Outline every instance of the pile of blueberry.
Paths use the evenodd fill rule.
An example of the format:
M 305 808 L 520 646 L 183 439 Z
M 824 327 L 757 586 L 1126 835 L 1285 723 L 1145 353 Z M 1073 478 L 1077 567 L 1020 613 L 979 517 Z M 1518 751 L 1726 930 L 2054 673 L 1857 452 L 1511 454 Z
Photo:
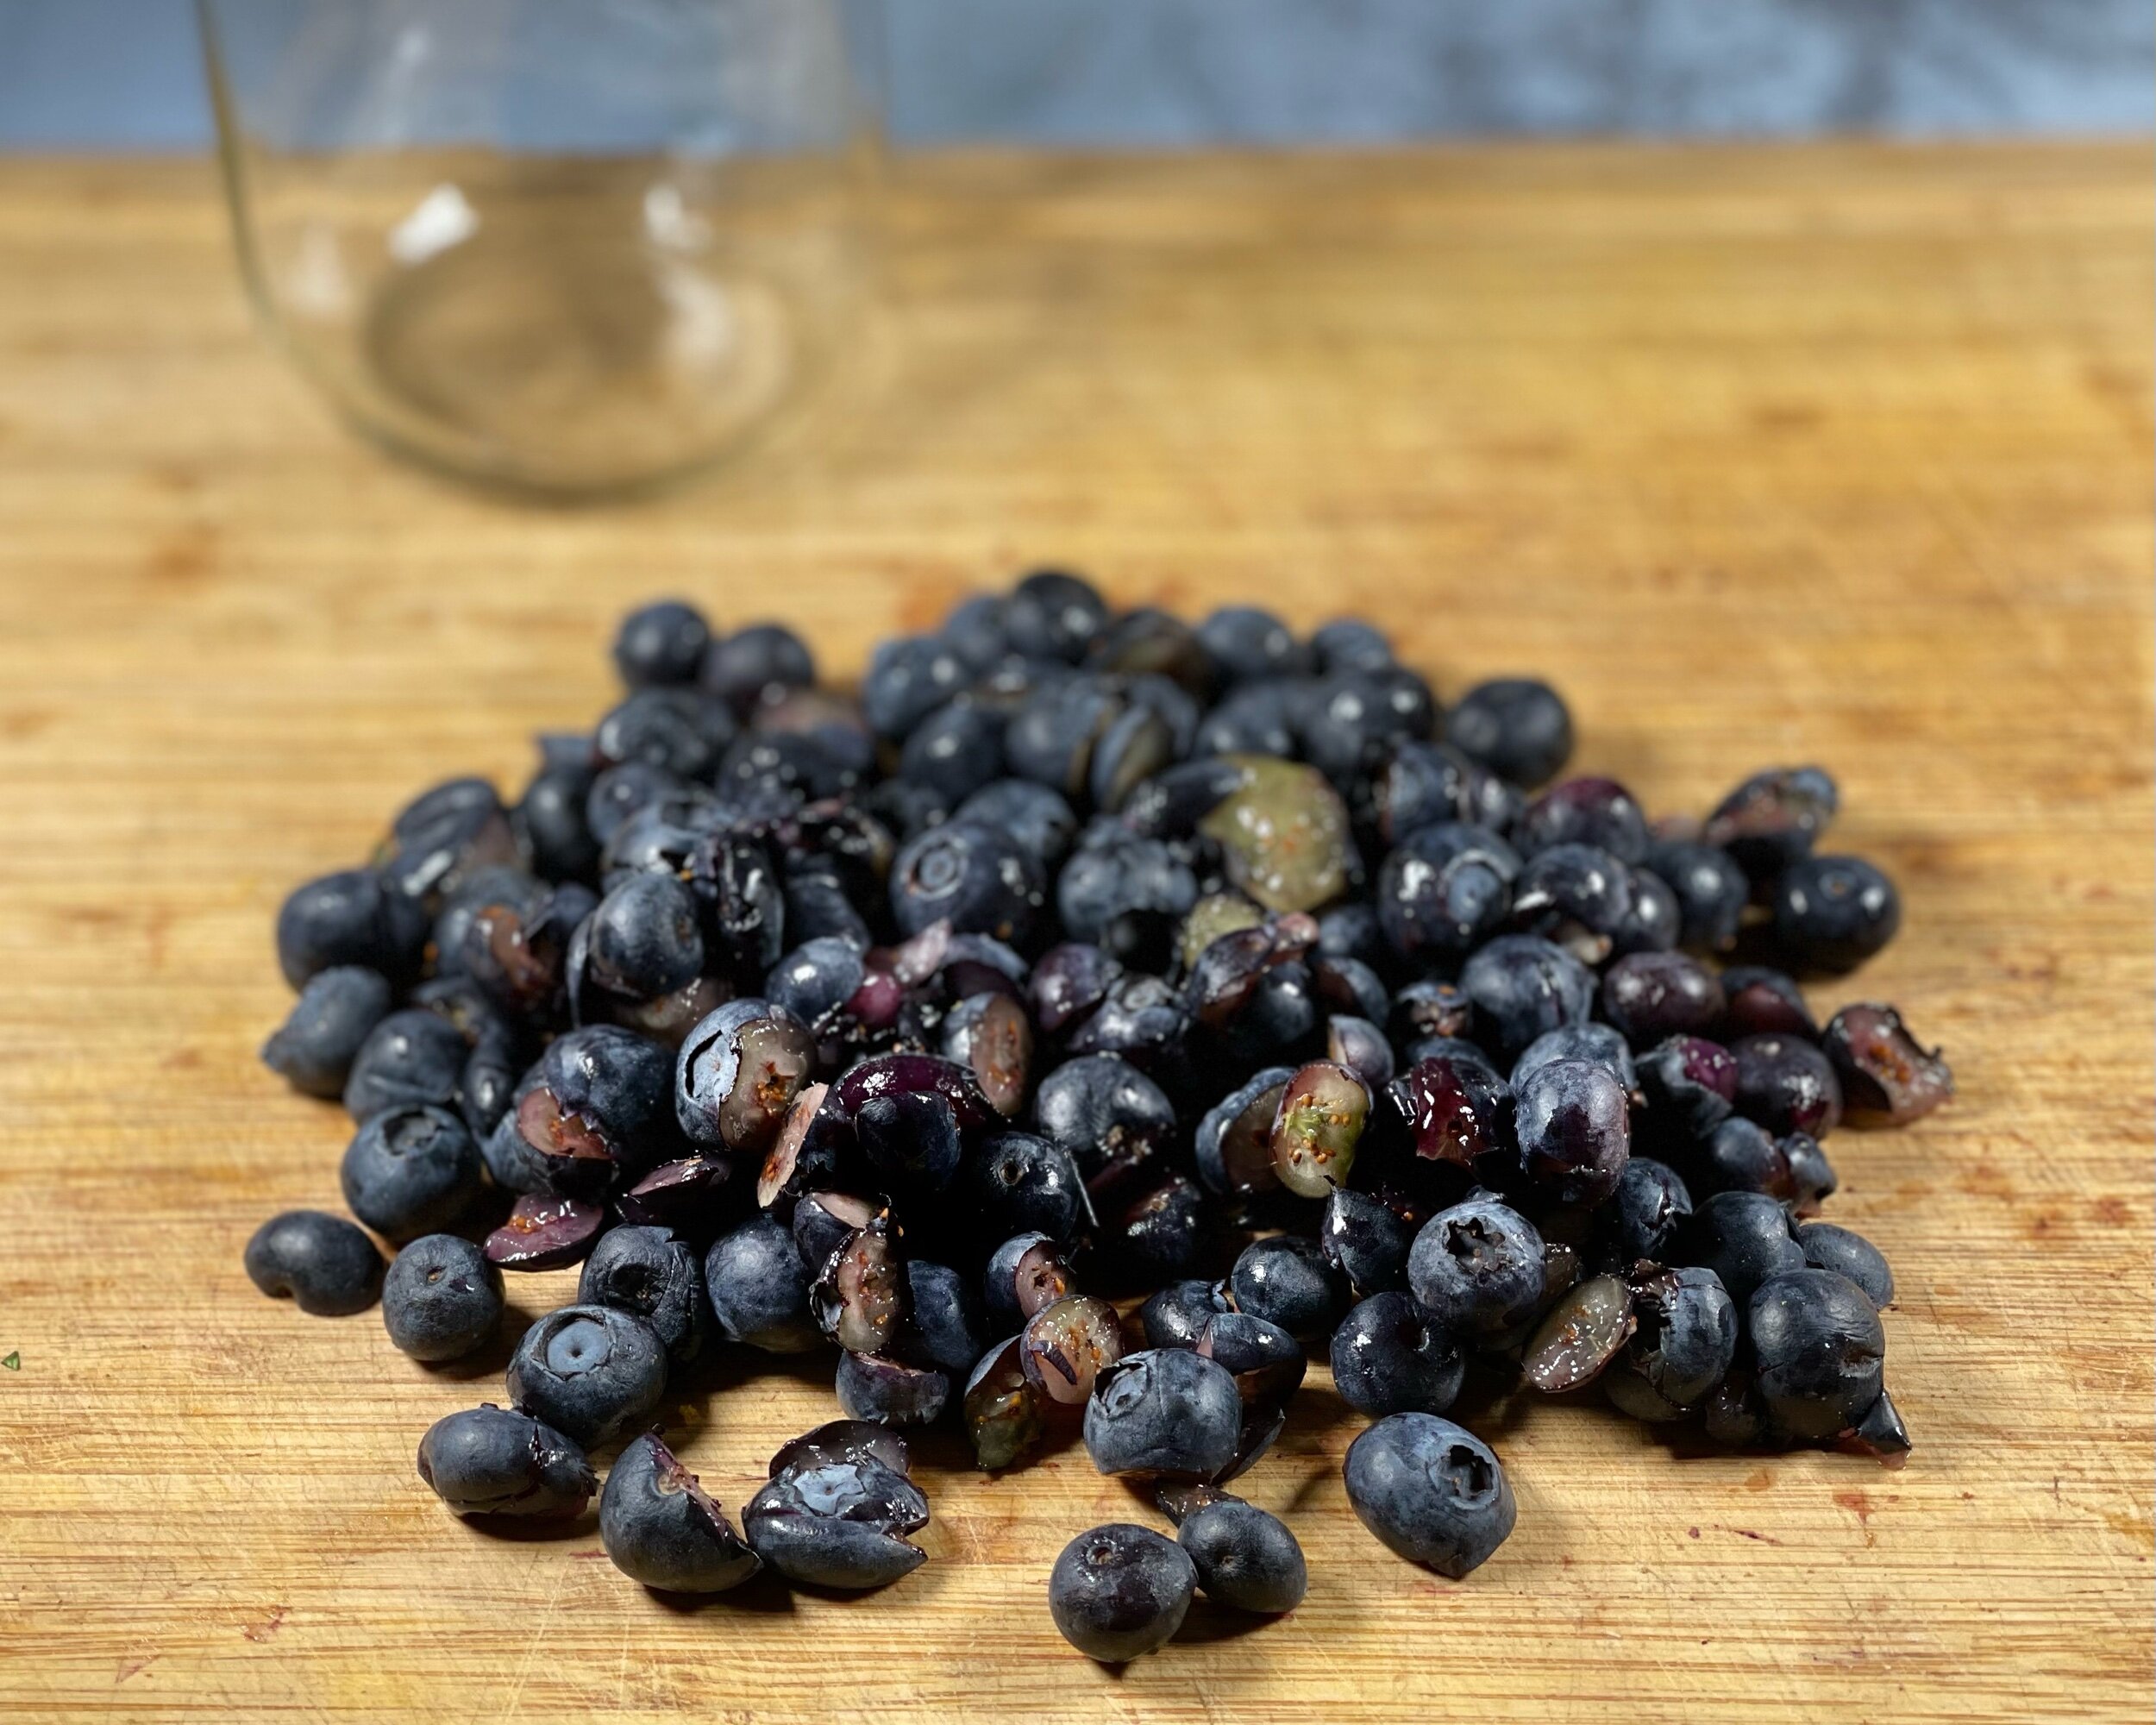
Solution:
M 1514 1497 L 1496 1455 L 1446 1414 L 1470 1371 L 1696 1431 L 1725 1446 L 1833 1445 L 1898 1462 L 1909 1441 L 1882 1378 L 1889 1266 L 1861 1236 L 1811 1217 L 1837 1181 L 1821 1142 L 1838 1126 L 1904 1125 L 1951 1095 L 1949 1071 L 1886 1005 L 1853 1004 L 1818 1025 L 1791 975 L 1848 970 L 1896 932 L 1897 893 L 1870 863 L 1816 850 L 1838 795 L 1815 767 L 1759 772 L 1706 816 L 1651 821 L 1618 782 L 1558 775 L 1574 740 L 1566 706 L 1539 681 L 1488 681 L 1447 710 L 1368 624 L 1338 621 L 1303 641 L 1262 610 L 1225 608 L 1194 628 L 1156 609 L 1114 613 L 1082 579 L 1044 571 L 877 650 L 856 696 L 819 685 L 807 646 L 774 624 L 718 637 L 689 605 L 655 603 L 626 619 L 614 651 L 629 693 L 587 735 L 542 738 L 539 770 L 513 805 L 479 779 L 442 784 L 408 806 L 369 864 L 304 884 L 283 905 L 276 944 L 298 1003 L 263 1056 L 298 1088 L 342 1101 L 358 1126 L 341 1169 L 350 1213 L 399 1248 L 392 1264 L 350 1220 L 298 1211 L 266 1223 L 245 1254 L 256 1284 L 317 1313 L 382 1307 L 395 1346 L 424 1362 L 467 1356 L 501 1325 L 504 1273 L 582 1264 L 578 1300 L 530 1327 L 507 1367 L 507 1401 L 444 1418 L 420 1444 L 419 1472 L 460 1515 L 574 1516 L 596 1488 L 587 1453 L 624 1442 L 599 1500 L 605 1549 L 631 1578 L 673 1592 L 724 1590 L 764 1566 L 819 1586 L 874 1587 L 918 1565 L 927 1510 L 899 1429 L 950 1424 L 998 1471 L 1076 1432 L 1099 1470 L 1138 1485 L 1177 1533 L 1112 1522 L 1071 1541 L 1049 1584 L 1058 1628 L 1097 1659 L 1125 1660 L 1172 1636 L 1194 1594 L 1271 1614 L 1302 1597 L 1304 1557 L 1286 1526 L 1223 1489 L 1267 1452 L 1317 1348 L 1343 1401 L 1373 1419 L 1344 1463 L 1350 1502 L 1388 1547 L 1454 1578 L 1487 1560 L 1514 1525 Z M 839 1421 L 787 1446 L 735 1528 L 652 1430 L 667 1382 L 713 1339 L 789 1354 L 836 1346 Z

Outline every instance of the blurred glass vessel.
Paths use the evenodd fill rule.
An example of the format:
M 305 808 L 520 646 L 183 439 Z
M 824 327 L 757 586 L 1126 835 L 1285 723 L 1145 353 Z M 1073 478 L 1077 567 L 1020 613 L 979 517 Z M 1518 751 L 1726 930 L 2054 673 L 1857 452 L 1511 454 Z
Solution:
M 240 261 L 260 311 L 296 362 L 360 429 L 399 451 L 465 475 L 561 497 L 636 489 L 693 472 L 788 423 L 849 356 L 866 280 L 865 193 L 876 162 L 872 32 L 849 0 L 197 0 Z

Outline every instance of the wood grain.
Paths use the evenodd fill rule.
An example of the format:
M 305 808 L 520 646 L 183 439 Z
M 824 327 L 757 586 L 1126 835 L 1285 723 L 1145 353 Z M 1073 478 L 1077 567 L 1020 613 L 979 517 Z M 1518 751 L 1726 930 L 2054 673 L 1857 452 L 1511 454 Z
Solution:
M 209 175 L 191 166 L 10 165 L 0 179 L 0 1718 L 1312 1719 L 2112 1720 L 2146 1716 L 2151 1677 L 2151 161 L 2134 147 L 1472 151 L 1312 160 L 948 160 L 910 167 L 893 191 L 881 357 L 837 437 L 641 508 L 536 513 L 445 487 L 353 443 L 248 329 Z M 1518 1484 L 1520 1531 L 1492 1565 L 1457 1586 L 1392 1561 L 1345 1511 L 1337 1461 L 1357 1425 L 1318 1389 L 1250 1492 L 1294 1516 L 1314 1577 L 1303 1608 L 1257 1634 L 1200 1611 L 1181 1646 L 1113 1677 L 1066 1655 L 1043 1609 L 1047 1564 L 1069 1534 L 1131 1506 L 1077 1454 L 995 1484 L 935 1459 L 929 1566 L 868 1602 L 757 1597 L 681 1615 L 622 1582 L 592 1535 L 505 1543 L 446 1517 L 411 1473 L 417 1434 L 498 1380 L 425 1372 L 391 1352 L 374 1318 L 313 1321 L 248 1288 L 239 1247 L 271 1209 L 335 1200 L 341 1116 L 283 1093 L 253 1057 L 285 1004 L 266 932 L 287 884 L 360 855 L 412 787 L 464 769 L 521 781 L 534 729 L 580 724 L 609 699 L 601 643 L 619 608 L 661 589 L 800 624 L 843 674 L 881 633 L 925 623 L 961 591 L 1049 557 L 1093 568 L 1118 595 L 1191 608 L 1257 593 L 1305 625 L 1351 608 L 1384 620 L 1446 691 L 1499 669 L 1541 668 L 1573 696 L 1587 768 L 1619 773 L 1658 807 L 1698 807 L 1758 762 L 1815 757 L 1842 779 L 1847 844 L 1883 858 L 1905 886 L 1907 932 L 1842 997 L 1893 998 L 1955 1058 L 1959 1102 L 1913 1132 L 1837 1137 L 1837 1217 L 1878 1239 L 1900 1276 L 1889 1368 L 1919 1448 L 1899 1474 L 1833 1456 L 1685 1458 L 1595 1408 L 1510 1405 L 1477 1414 Z M 737 1505 L 775 1443 L 829 1410 L 824 1383 L 730 1369 L 674 1415 L 707 1484 Z M 565 1295 L 567 1273 L 518 1286 L 528 1311 Z

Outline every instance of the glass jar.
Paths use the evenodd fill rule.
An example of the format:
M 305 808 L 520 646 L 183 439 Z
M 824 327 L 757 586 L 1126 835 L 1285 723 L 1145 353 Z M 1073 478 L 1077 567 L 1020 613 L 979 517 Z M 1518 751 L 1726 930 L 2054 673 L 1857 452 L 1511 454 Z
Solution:
M 616 492 L 661 483 L 722 458 L 793 419 L 849 356 L 866 279 L 863 195 L 877 155 L 866 12 L 831 0 L 197 0 L 238 252 L 250 293 L 284 348 L 357 426 L 396 450 L 460 474 L 562 497 Z

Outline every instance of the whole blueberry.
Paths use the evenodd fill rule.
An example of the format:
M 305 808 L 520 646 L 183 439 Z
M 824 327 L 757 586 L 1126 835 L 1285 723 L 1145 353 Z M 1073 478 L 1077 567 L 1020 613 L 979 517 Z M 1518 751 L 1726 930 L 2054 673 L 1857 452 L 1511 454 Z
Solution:
M 1853 1425 L 1881 1394 L 1885 1339 L 1877 1311 L 1863 1288 L 1834 1271 L 1807 1268 L 1783 1272 L 1763 1281 L 1751 1296 L 1747 1328 L 1754 1358 L 1758 1390 L 1774 1424 L 1797 1438 L 1815 1440 L 1831 1437 Z
M 900 743 L 922 719 L 957 694 L 968 681 L 965 665 L 946 644 L 932 637 L 888 639 L 875 649 L 861 687 L 863 712 L 878 737 Z
M 900 754 L 899 770 L 902 777 L 931 787 L 950 805 L 959 804 L 1000 777 L 1004 767 L 1003 737 L 1006 718 L 989 708 L 962 698 L 950 702 L 924 718 L 907 736 Z
M 1512 908 L 1514 886 L 1520 870 L 1520 860 L 1507 843 L 1484 828 L 1449 821 L 1417 828 L 1400 841 L 1381 866 L 1376 888 L 1377 914 L 1387 939 L 1399 957 L 1425 962 L 1456 958 L 1476 950 L 1501 925 Z
M 1532 1072 L 1516 1092 L 1515 1122 L 1522 1168 L 1528 1178 L 1564 1204 L 1601 1204 L 1614 1190 L 1630 1155 L 1630 1103 L 1622 1085 L 1606 1066 L 1590 1061 L 1556 1060 Z
M 1394 1208 L 1369 1194 L 1344 1188 L 1335 1189 L 1326 1197 L 1317 1234 L 1321 1251 L 1357 1297 L 1405 1288 L 1413 1231 Z
M 1805 1002 L 1801 988 L 1794 979 L 1781 970 L 1758 966 L 1729 966 L 1721 976 L 1727 1003 L 1724 1024 L 1715 1033 L 1718 1040 L 1730 1041 L 1746 1034 L 1786 1033 L 1816 1041 L 1821 1034 Z
M 1279 1518 L 1243 1500 L 1223 1494 L 1215 1496 L 1181 1519 L 1175 1540 L 1194 1565 L 1198 1587 L 1215 1603 L 1252 1614 L 1275 1615 L 1294 1609 L 1307 1590 L 1306 1558 L 1290 1529 Z
M 970 1150 L 962 1170 L 960 1182 L 988 1233 L 1005 1237 L 1033 1230 L 1063 1241 L 1072 1239 L 1087 1210 L 1082 1183 L 1074 1160 L 1064 1147 L 1028 1132 L 1010 1132 L 983 1140 Z
M 770 704 L 790 690 L 811 687 L 816 682 L 816 668 L 811 650 L 793 630 L 777 623 L 754 624 L 712 643 L 702 658 L 698 681 L 705 690 L 724 700 L 744 719 L 761 706 Z
M 1038 862 L 1045 874 L 1052 875 L 1068 853 L 1078 831 L 1078 819 L 1065 798 L 1051 787 L 1025 779 L 1001 778 L 979 786 L 952 808 L 951 819 L 992 826 L 1010 835 Z
M 681 988 L 696 979 L 705 969 L 705 953 L 694 894 L 676 876 L 641 871 L 627 877 L 605 895 L 579 933 L 586 979 L 627 1001 L 642 1002 Z
M 502 1274 L 476 1244 L 453 1234 L 436 1233 L 413 1240 L 398 1252 L 385 1278 L 381 1297 L 385 1322 L 392 1344 L 411 1358 L 431 1363 L 463 1358 L 492 1339 L 498 1329 L 504 1308 Z
M 1187 1273 L 1198 1265 L 1208 1245 L 1213 1217 L 1205 1191 L 1187 1176 L 1175 1173 L 1130 1203 L 1105 1233 L 1100 1244 L 1146 1285 Z
M 332 1099 L 341 1096 L 353 1062 L 369 1033 L 391 1011 L 393 993 L 387 980 L 376 971 L 360 965 L 335 965 L 309 976 L 283 1026 L 268 1038 L 261 1051 L 262 1061 L 303 1094 Z
M 1716 846 L 1689 840 L 1657 840 L 1649 848 L 1645 866 L 1672 889 L 1678 912 L 1677 944 L 1694 951 L 1724 952 L 1734 946 L 1750 892 L 1749 879 L 1727 852 Z
M 1564 843 L 1546 846 L 1525 860 L 1512 887 L 1511 920 L 1514 927 L 1550 938 L 1588 963 L 1601 963 L 1614 949 L 1616 936 L 1626 928 L 1633 911 L 1633 869 L 1612 853 L 1591 844 Z
M 1490 1337 L 1517 1327 L 1533 1314 L 1542 1302 L 1545 1285 L 1544 1241 L 1533 1224 L 1508 1207 L 1492 1199 L 1474 1199 L 1438 1213 L 1418 1233 L 1408 1259 L 1408 1283 L 1415 1299 L 1447 1333 L 1470 1338 Z
M 1886 1258 L 1875 1245 L 1855 1232 L 1827 1222 L 1811 1221 L 1798 1225 L 1795 1235 L 1808 1267 L 1839 1273 L 1863 1289 L 1877 1308 L 1891 1304 L 1896 1292 L 1893 1276 Z
M 918 933 L 937 921 L 948 921 L 955 932 L 986 933 L 1015 946 L 1029 944 L 1046 897 L 1039 861 L 1013 837 L 996 828 L 971 822 L 951 821 L 920 832 L 900 850 L 892 868 L 889 891 L 892 913 L 905 933 Z
M 355 1121 L 363 1122 L 388 1108 L 430 1105 L 444 1108 L 456 1107 L 463 1070 L 471 1051 L 464 1038 L 453 1025 L 429 1011 L 408 1007 L 381 1019 L 360 1045 L 349 1070 L 343 1093 L 344 1106 Z
M 1075 940 L 1094 944 L 1122 963 L 1159 966 L 1171 948 L 1177 925 L 1191 910 L 1198 897 L 1195 878 L 1182 857 L 1169 844 L 1105 830 L 1089 834 L 1062 867 L 1056 883 L 1057 909 L 1067 933 Z
M 1460 976 L 1460 988 L 1472 1007 L 1476 1035 L 1508 1063 L 1541 1035 L 1564 1026 L 1585 1023 L 1590 1017 L 1595 994 L 1594 975 L 1569 952 L 1546 940 L 1530 935 L 1504 935 L 1489 941 L 1467 960 Z
M 461 1217 L 481 1192 L 484 1173 L 479 1151 L 461 1116 L 442 1107 L 421 1107 L 389 1108 L 365 1121 L 347 1148 L 341 1166 L 341 1182 L 347 1204 L 359 1220 L 392 1240 L 401 1242 L 441 1230 Z
M 649 603 L 629 613 L 622 621 L 613 645 L 613 660 L 623 681 L 631 687 L 681 684 L 693 681 L 712 638 L 709 624 L 701 612 L 686 601 L 669 599 Z
M 649 1587 L 666 1592 L 711 1593 L 731 1588 L 755 1575 L 762 1565 L 755 1552 L 728 1521 L 722 1509 L 657 1436 L 647 1433 L 625 1446 L 610 1471 L 600 1499 L 599 1529 L 605 1553 L 624 1574 Z
M 712 1244 L 704 1265 L 707 1297 L 721 1333 L 730 1339 L 772 1352 L 799 1352 L 818 1348 L 823 1339 L 809 1308 L 808 1291 L 812 1277 L 787 1224 L 763 1212 Z
M 502 1516 L 568 1519 L 581 1513 L 599 1484 L 580 1448 L 564 1434 L 526 1414 L 486 1404 L 445 1416 L 425 1433 L 417 1449 L 418 1475 L 453 1512 L 461 1516 Z
M 1853 969 L 1883 948 L 1899 930 L 1901 913 L 1898 894 L 1890 879 L 1863 858 L 1814 855 L 1793 862 L 1775 881 L 1771 900 L 1777 938 L 1796 968 L 1813 972 L 1840 972 Z
M 1151 1295 L 1140 1308 L 1138 1319 L 1148 1348 L 1194 1347 L 1209 1320 L 1225 1309 L 1215 1283 L 1194 1278 L 1169 1283 Z
M 1011 650 L 1004 623 L 1007 600 L 1000 595 L 978 594 L 962 600 L 946 618 L 939 633 L 945 644 L 975 674 L 986 674 L 996 669 Z
M 1524 856 L 1561 844 L 1582 844 L 1600 847 L 1628 865 L 1645 862 L 1650 842 L 1645 818 L 1639 806 L 1622 784 L 1607 778 L 1586 777 L 1565 780 L 1551 787 L 1527 806 L 1515 828 L 1515 840 Z
M 1779 1135 L 1797 1132 L 1824 1138 L 1840 1122 L 1843 1103 L 1841 1083 L 1830 1058 L 1812 1042 L 1784 1033 L 1771 1032 L 1741 1038 L 1729 1047 L 1737 1066 L 1736 1111 Z
M 1723 847 L 1749 877 L 1764 886 L 1790 865 L 1809 856 L 1821 833 L 1831 822 L 1838 808 L 1839 791 L 1832 777 L 1817 767 L 1772 768 L 1756 774 L 1730 792 L 1708 819 L 1702 837 L 1710 844 Z
M 1440 1414 L 1451 1407 L 1463 1380 L 1465 1360 L 1458 1343 L 1408 1294 L 1396 1291 L 1375 1295 L 1352 1308 L 1333 1333 L 1329 1355 L 1335 1386 L 1344 1401 L 1358 1411 L 1375 1417 L 1406 1411 Z
M 342 965 L 373 969 L 395 983 L 411 981 L 418 971 L 421 952 L 429 928 L 425 907 L 407 895 L 388 890 L 378 873 L 357 869 L 323 876 L 296 888 L 281 906 L 276 925 L 276 943 L 282 972 L 292 988 L 300 988 L 318 972 Z
M 1639 1088 L 1645 1104 L 1636 1122 L 1641 1142 L 1677 1151 L 1712 1131 L 1730 1115 L 1736 1087 L 1736 1063 L 1721 1044 L 1699 1037 L 1675 1037 L 1660 1043 L 1638 1060 Z
M 874 1096 L 862 1102 L 855 1113 L 854 1126 L 861 1149 L 889 1189 L 921 1194 L 940 1192 L 951 1184 L 961 1165 L 962 1145 L 958 1122 L 949 1100 L 932 1093 L 902 1092 Z
M 1176 1543 L 1135 1524 L 1109 1523 L 1080 1534 L 1065 1546 L 1050 1571 L 1049 1604 L 1058 1631 L 1080 1652 L 1103 1664 L 1122 1664 L 1156 1649 L 1171 1639 L 1184 1621 L 1197 1584 L 1197 1571 L 1190 1556 Z
M 1661 877 L 1642 866 L 1630 869 L 1631 906 L 1611 933 L 1612 951 L 1620 957 L 1640 952 L 1668 952 L 1680 944 L 1682 912 L 1675 893 Z
M 1196 638 L 1225 679 L 1238 684 L 1294 674 L 1303 668 L 1304 652 L 1286 624 L 1272 613 L 1253 605 L 1230 605 L 1215 610 L 1196 626 Z
M 586 809 L 597 774 L 587 738 L 583 738 L 581 758 L 547 762 L 528 783 L 512 816 L 517 831 L 530 853 L 535 873 L 549 881 L 587 880 L 597 871 L 600 844 L 592 831 Z
M 1004 605 L 1004 633 L 1012 649 L 1025 656 L 1075 663 L 1082 657 L 1110 619 L 1107 606 L 1097 590 L 1081 576 L 1060 570 L 1044 569 L 1028 574 L 1015 586 Z
M 1203 716 L 1194 741 L 1194 752 L 1200 756 L 1244 755 L 1249 754 L 1292 756 L 1297 750 L 1295 720 L 1300 685 L 1285 679 L 1246 683 L 1231 689 L 1225 698 Z
M 1232 1461 L 1242 1420 L 1242 1402 L 1228 1369 L 1194 1350 L 1174 1348 L 1131 1353 L 1100 1371 L 1086 1408 L 1083 1427 L 1085 1442 L 1096 1469 L 1102 1474 L 1211 1477 Z
M 1628 1094 L 1639 1087 L 1633 1055 L 1623 1036 L 1610 1024 L 1591 1023 L 1562 1027 L 1536 1038 L 1514 1062 L 1508 1082 L 1516 1093 L 1532 1073 L 1557 1060 L 1583 1060 L 1604 1066 Z
M 1298 716 L 1300 751 L 1306 759 L 1337 785 L 1349 785 L 1379 770 L 1394 749 L 1404 741 L 1429 739 L 1436 722 L 1436 703 L 1429 685 L 1420 675 L 1396 664 L 1334 671 L 1323 674 L 1300 706 Z
M 760 1559 L 791 1580 L 807 1584 L 857 1590 L 886 1585 L 919 1566 L 927 1554 L 905 1537 L 926 1525 L 930 1509 L 924 1495 L 905 1475 L 868 1456 L 785 1467 L 752 1497 L 743 1511 L 743 1532 Z
M 1482 682 L 1463 694 L 1446 718 L 1446 740 L 1474 761 L 1516 785 L 1532 789 L 1554 777 L 1571 755 L 1574 742 L 1572 719 L 1562 699 L 1545 683 L 1529 678 L 1502 678 Z
M 1595 1214 L 1596 1231 L 1610 1267 L 1621 1270 L 1643 1259 L 1659 1263 L 1680 1224 L 1692 1211 L 1692 1197 L 1687 1186 L 1676 1171 L 1662 1162 L 1641 1155 L 1629 1157 L 1609 1201 Z
M 1038 1132 L 1069 1152 L 1088 1189 L 1100 1194 L 1131 1182 L 1167 1150 L 1177 1131 L 1175 1107 L 1160 1086 L 1129 1062 L 1113 1054 L 1097 1054 L 1070 1060 L 1050 1071 L 1040 1082 L 1032 1106 Z
M 703 1345 L 706 1308 L 701 1266 L 696 1251 L 668 1229 L 650 1226 L 620 1226 L 602 1235 L 582 1268 L 577 1297 L 580 1304 L 605 1306 L 642 1319 L 652 1327 L 672 1360 L 683 1363 L 694 1358 Z
M 787 953 L 764 978 L 763 993 L 772 1005 L 782 1009 L 800 1024 L 818 1030 L 835 1023 L 838 1013 L 853 997 L 866 975 L 862 947 L 840 936 L 826 935 L 808 941 Z
M 1733 1301 L 1748 1303 L 1756 1288 L 1773 1276 L 1803 1268 L 1803 1254 L 1794 1236 L 1789 1212 L 1781 1201 L 1764 1194 L 1727 1190 L 1713 1195 L 1696 1205 L 1689 1219 L 1680 1227 L 1673 1248 L 1677 1261 L 1713 1269 Z
M 1492 1452 L 1464 1427 L 1430 1414 L 1404 1411 L 1384 1417 L 1357 1438 L 1348 1451 L 1344 1471 L 1350 1503 L 1364 1525 L 1394 1552 L 1457 1580 L 1487 1561 L 1514 1529 L 1517 1508 L 1501 1466 Z
M 1354 670 L 1370 672 L 1388 668 L 1395 662 L 1391 643 L 1384 633 L 1369 622 L 1355 617 L 1331 620 L 1316 629 L 1309 642 L 1318 671 L 1328 674 Z
M 661 687 L 636 690 L 600 718 L 592 736 L 596 757 L 611 766 L 636 762 L 689 781 L 710 779 L 738 727 L 724 705 L 692 688 Z
M 1317 1242 L 1306 1237 L 1283 1234 L 1252 1242 L 1237 1259 L 1228 1281 L 1238 1311 L 1265 1319 L 1296 1337 L 1313 1336 L 1329 1329 L 1347 1305 L 1344 1282 L 1325 1258 Z
M 514 1404 L 589 1448 L 609 1441 L 648 1416 L 656 1407 L 666 1386 L 666 1351 L 655 1331 L 642 1320 L 599 1304 L 561 1307 L 534 1325 L 519 1345 L 506 1372 L 507 1387 Z
M 1674 1036 L 1703 1036 L 1714 1028 L 1725 1012 L 1723 991 L 1716 977 L 1695 959 L 1679 951 L 1638 952 L 1617 959 L 1606 972 L 1601 983 L 1600 1003 L 1603 1018 L 1620 1032 L 1635 1050 L 1645 1050 Z
M 292 1297 L 301 1310 L 315 1315 L 346 1315 L 373 1306 L 381 1289 L 385 1269 L 379 1251 L 367 1234 L 352 1222 L 317 1211 L 297 1210 L 281 1214 L 260 1226 L 245 1247 L 243 1263 L 249 1278 L 264 1295 Z

